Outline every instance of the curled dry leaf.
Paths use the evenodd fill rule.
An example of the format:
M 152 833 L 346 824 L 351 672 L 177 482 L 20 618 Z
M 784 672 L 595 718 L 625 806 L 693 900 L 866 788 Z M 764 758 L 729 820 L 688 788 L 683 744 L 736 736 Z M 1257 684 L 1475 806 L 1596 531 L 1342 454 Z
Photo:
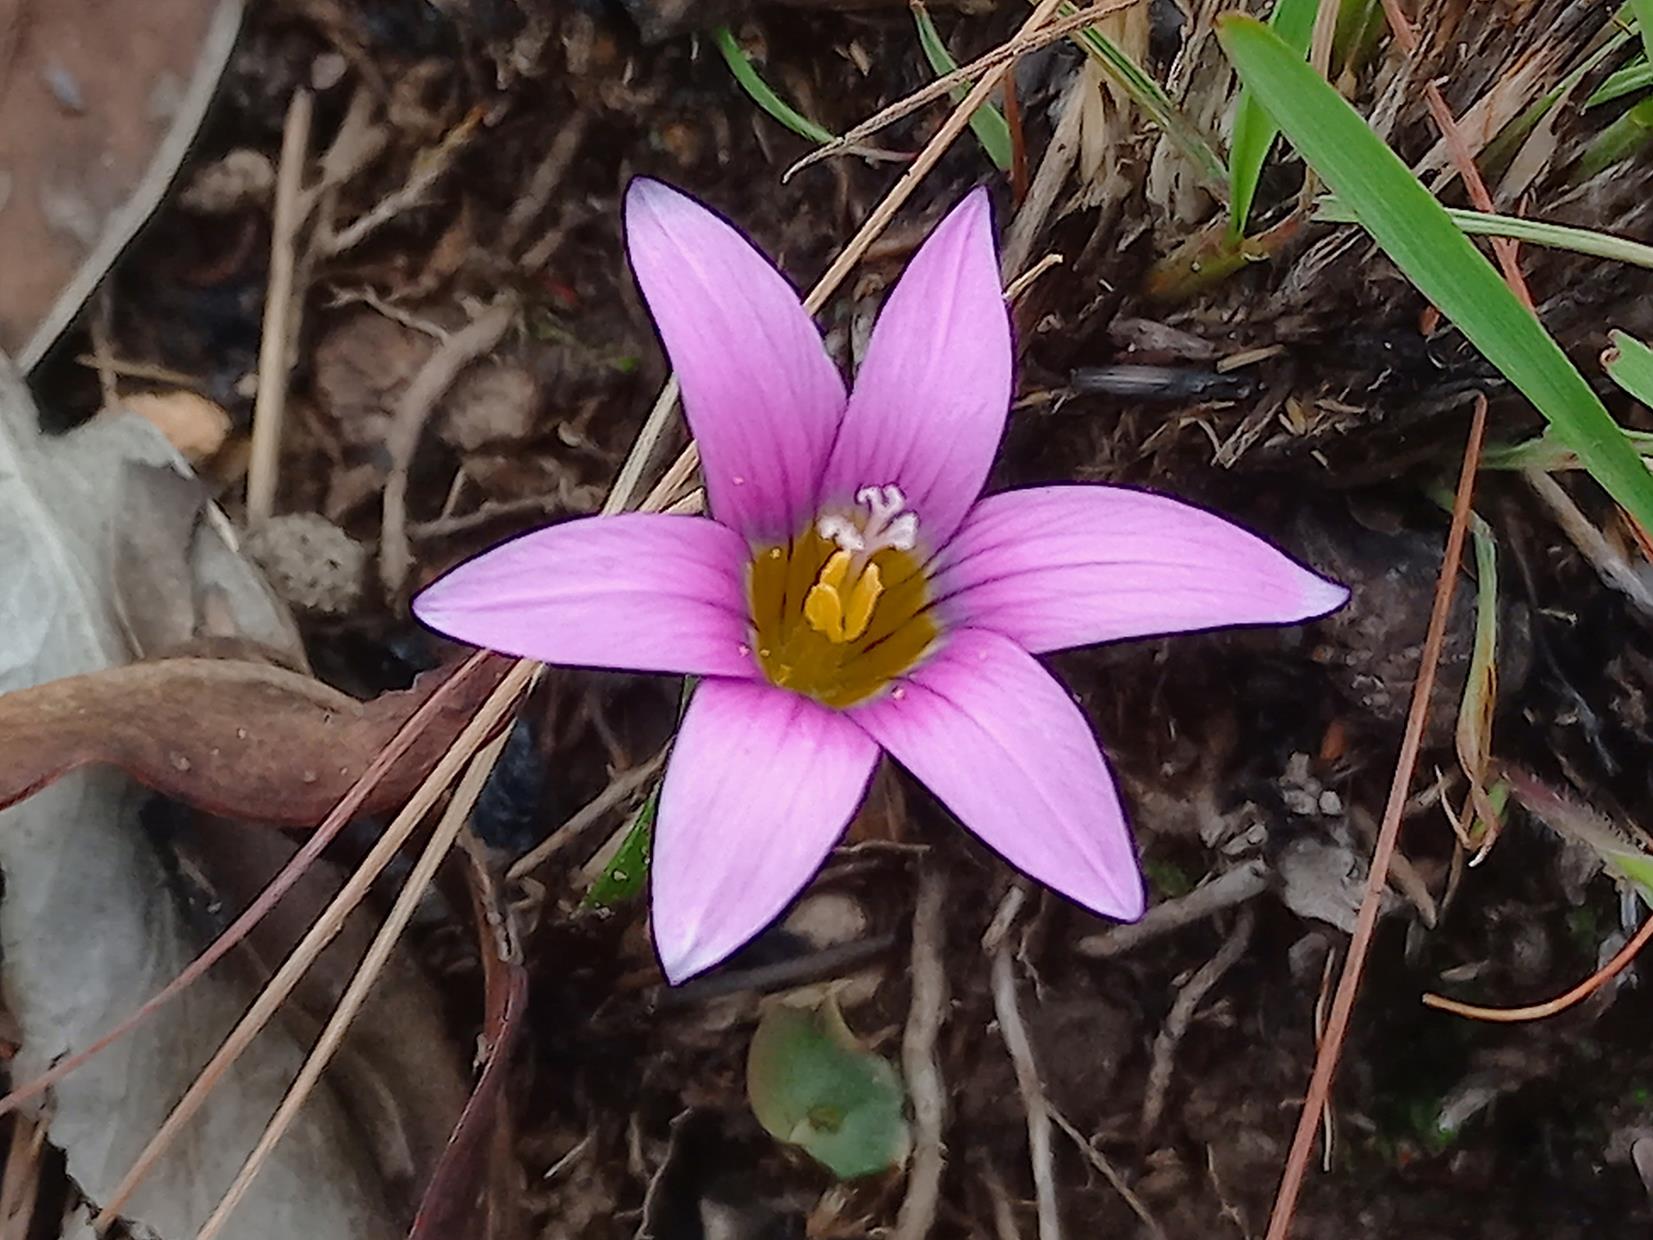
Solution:
M 362 703 L 299 673 L 254 662 L 189 657 L 112 667 L 0 695 L 0 808 L 12 805 L 77 769 L 92 765 L 116 766 L 139 783 L 211 813 L 288 826 L 312 826 L 322 820 L 413 712 L 433 693 L 445 675 L 426 673 L 411 688 Z M 463 685 L 397 766 L 369 794 L 360 812 L 370 814 L 400 807 L 503 673 L 508 661 L 497 660 Z

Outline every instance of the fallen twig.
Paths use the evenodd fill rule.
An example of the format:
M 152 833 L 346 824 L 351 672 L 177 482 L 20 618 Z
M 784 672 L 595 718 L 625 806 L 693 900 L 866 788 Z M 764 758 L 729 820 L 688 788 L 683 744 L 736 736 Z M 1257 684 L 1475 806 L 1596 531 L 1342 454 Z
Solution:
M 1123 924 L 1105 932 L 1080 939 L 1076 946 L 1081 955 L 1104 958 L 1123 954 L 1157 938 L 1254 898 L 1269 888 L 1269 870 L 1262 860 L 1252 860 L 1221 875 L 1184 896 L 1154 906 L 1136 923 Z
M 1147 1141 L 1159 1124 L 1172 1076 L 1176 1050 L 1191 1024 L 1200 1003 L 1245 952 L 1255 923 L 1254 909 L 1244 905 L 1239 911 L 1232 930 L 1214 955 L 1199 968 L 1179 992 L 1154 1043 L 1139 1127 L 1142 1140 Z
M 514 299 L 503 295 L 466 327 L 453 333 L 430 354 L 399 400 L 385 438 L 390 464 L 384 495 L 379 558 L 380 575 L 388 600 L 399 600 L 412 564 L 406 506 L 409 474 L 425 425 L 440 400 L 467 367 L 495 348 L 515 320 L 517 309 Z
M 1050 1110 L 1042 1086 L 1032 1044 L 1020 1011 L 1008 931 L 1026 898 L 1027 888 L 1020 881 L 1005 896 L 982 943 L 990 959 L 990 977 L 995 1012 L 1002 1038 L 1013 1062 L 1017 1082 L 1026 1115 L 1040 1240 L 1060 1240 L 1062 1235 L 1052 1148 Z

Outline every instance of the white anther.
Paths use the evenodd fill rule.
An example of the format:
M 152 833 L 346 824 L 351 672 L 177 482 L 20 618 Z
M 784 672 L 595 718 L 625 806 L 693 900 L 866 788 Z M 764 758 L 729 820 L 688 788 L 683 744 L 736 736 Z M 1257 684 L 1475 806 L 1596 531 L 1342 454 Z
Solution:
M 823 515 L 817 522 L 816 528 L 821 537 L 856 555 L 870 555 L 884 549 L 909 551 L 917 544 L 918 514 L 906 510 L 906 497 L 900 488 L 893 484 L 863 486 L 855 492 L 856 502 L 869 511 L 864 523 L 838 514 Z
M 883 535 L 885 545 L 901 551 L 909 551 L 915 546 L 918 523 L 916 513 L 904 512 L 891 521 L 885 529 Z
M 828 515 L 820 518 L 817 523 L 817 531 L 822 538 L 834 543 L 841 549 L 854 553 L 864 552 L 868 547 L 861 533 L 849 519 L 835 515 Z

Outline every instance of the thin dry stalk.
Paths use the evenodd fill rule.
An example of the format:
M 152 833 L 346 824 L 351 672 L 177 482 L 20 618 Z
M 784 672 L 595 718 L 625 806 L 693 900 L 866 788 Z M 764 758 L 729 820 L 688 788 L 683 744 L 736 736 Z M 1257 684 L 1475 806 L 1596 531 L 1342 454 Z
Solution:
M 327 908 L 323 911 L 173 1109 L 106 1202 L 93 1227 L 104 1228 L 112 1224 L 124 1204 L 221 1080 L 224 1074 L 269 1021 L 312 963 L 342 927 L 343 923 L 461 769 L 507 719 L 517 700 L 536 677 L 538 665 L 524 660 L 514 665 L 400 812 Z
M 1456 586 L 1486 422 L 1486 399 L 1478 397 L 1456 493 L 1451 524 L 1400 750 L 1351 943 L 1340 977 L 1333 1004 L 1269 1223 L 1265 1240 L 1286 1240 L 1297 1201 L 1348 1027 L 1388 880 L 1389 869 L 1421 744 L 1430 697 L 1435 683 L 1448 614 Z
M 1191 1025 L 1200 1003 L 1241 957 L 1249 943 L 1255 920 L 1254 909 L 1248 905 L 1242 907 L 1229 934 L 1217 951 L 1189 980 L 1180 990 L 1154 1043 L 1139 1127 L 1143 1141 L 1151 1137 L 1161 1118 L 1172 1078 L 1176 1051 Z
M 303 218 L 301 191 L 312 120 L 312 95 L 301 88 L 292 96 L 285 120 L 273 211 L 269 280 L 263 314 L 247 484 L 247 517 L 250 525 L 257 525 L 272 516 L 279 474 L 279 462 L 292 344 L 290 333 L 298 232 Z
M 1432 993 L 1426 993 L 1422 998 L 1424 1005 L 1464 1017 L 1492 1023 L 1522 1023 L 1546 1018 L 1557 1014 L 1588 998 L 1629 965 L 1653 935 L 1653 918 L 1649 918 L 1612 959 L 1584 981 L 1562 995 L 1540 1004 L 1514 1008 L 1489 1008 L 1466 1004 Z
M 861 145 L 867 137 L 911 114 L 985 72 L 1061 40 L 1113 13 L 1132 7 L 1140 0 L 1109 0 L 1029 32 L 1026 26 L 1015 37 L 973 61 L 943 75 L 911 94 L 884 108 L 840 137 L 815 149 L 788 168 L 782 175 L 783 183 L 803 169 L 828 158 L 861 153 L 851 148 Z
M 462 664 L 407 720 L 307 840 L 249 907 L 173 980 L 103 1036 L 84 1049 L 53 1064 L 51 1068 L 0 1099 L 0 1116 L 36 1097 L 138 1027 L 199 978 L 245 938 L 353 817 L 365 798 L 403 756 L 443 706 L 446 699 L 492 655 L 479 651 Z
M 471 761 L 430 838 L 291 1087 L 217 1206 L 197 1233 L 196 1240 L 215 1240 L 317 1083 L 386 963 L 440 866 L 469 819 L 470 814 L 508 738 L 509 730 L 502 730 Z
M 384 496 L 379 560 L 381 580 L 389 600 L 399 599 L 413 562 L 408 533 L 406 502 L 410 470 L 426 424 L 439 401 L 468 366 L 495 348 L 515 321 L 517 309 L 514 299 L 507 295 L 497 300 L 466 327 L 449 335 L 429 356 L 400 399 L 385 439 L 390 465 Z
M 1052 1145 L 1050 1107 L 1045 1097 L 1031 1040 L 1021 1014 L 1008 931 L 1027 893 L 1020 883 L 1005 896 L 983 943 L 991 958 L 990 975 L 995 1014 L 1005 1046 L 1011 1057 L 1026 1116 L 1040 1240 L 1062 1240 Z
M 948 989 L 944 958 L 946 878 L 934 865 L 921 869 L 912 930 L 912 997 L 902 1042 L 902 1068 L 912 1102 L 915 1141 L 907 1179 L 907 1192 L 899 1210 L 894 1234 L 895 1240 L 924 1240 L 934 1224 L 945 1163 L 943 1132 L 946 1109 L 946 1095 L 936 1050 L 937 1037 L 946 1014 Z
M 525 877 L 580 838 L 592 826 L 622 804 L 655 776 L 664 761 L 666 750 L 662 750 L 647 761 L 623 772 L 612 780 L 603 791 L 570 817 L 535 848 L 512 863 L 506 875 L 510 881 L 517 881 Z
M 1166 1234 L 1158 1221 L 1138 1195 L 1133 1191 L 1122 1175 L 1102 1153 L 1055 1107 L 1050 1108 L 1051 1119 L 1067 1134 L 1094 1168 L 1103 1176 L 1143 1223 L 1155 1240 L 1166 1240 Z

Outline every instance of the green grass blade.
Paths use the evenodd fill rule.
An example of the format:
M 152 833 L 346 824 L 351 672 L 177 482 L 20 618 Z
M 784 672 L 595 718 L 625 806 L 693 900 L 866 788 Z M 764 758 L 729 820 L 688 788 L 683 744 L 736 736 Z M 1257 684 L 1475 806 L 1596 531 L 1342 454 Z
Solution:
M 1634 18 L 1642 39 L 1645 53 L 1649 60 L 1653 60 L 1653 0 L 1628 0 L 1628 6 Z
M 1653 85 L 1653 63 L 1643 59 L 1639 60 L 1616 71 L 1587 99 L 1584 106 L 1590 108 L 1618 99 Z
M 1447 207 L 1447 214 L 1465 234 L 1505 237 L 1533 244 L 1653 269 L 1653 247 L 1608 233 L 1525 218 Z M 1326 196 L 1317 201 L 1313 218 L 1322 222 L 1359 223 L 1354 212 L 1334 196 Z
M 1347 102 L 1272 32 L 1253 18 L 1230 14 L 1218 20 L 1219 37 L 1235 67 L 1296 148 L 1408 278 L 1529 399 L 1602 486 L 1645 527 L 1653 523 L 1653 479 L 1593 390 L 1551 337 L 1520 303 L 1439 203 Z
M 1653 407 L 1653 349 L 1622 331 L 1615 330 L 1609 334 L 1613 345 L 1603 356 L 1603 364 L 1609 376 L 1622 388 L 1641 403 Z
M 1071 40 L 1097 64 L 1107 78 L 1121 88 L 1191 161 L 1203 184 L 1221 200 L 1226 200 L 1228 193 L 1228 172 L 1223 160 L 1206 136 L 1187 117 L 1154 79 L 1135 63 L 1125 51 L 1100 31 L 1088 26 L 1072 35 Z M 1072 3 L 1063 3 L 1058 10 L 1062 17 L 1072 16 L 1080 10 Z
M 736 80 L 757 105 L 777 121 L 801 136 L 815 143 L 824 144 L 835 140 L 836 135 L 794 109 L 762 79 L 727 25 L 714 30 L 714 41 Z
M 1010 129 L 1004 116 L 994 104 L 985 103 L 975 111 L 969 122 L 974 135 L 986 154 L 1001 171 L 1010 171 L 1013 155 Z M 916 3 L 912 9 L 920 43 L 930 67 L 939 77 L 958 69 L 958 65 L 947 49 L 926 9 Z M 962 84 L 950 94 L 956 103 L 969 94 L 969 87 Z
M 1238 97 L 1230 144 L 1229 163 L 1230 189 L 1230 236 L 1236 240 L 1243 237 L 1262 170 L 1278 134 L 1278 126 L 1243 84 Z M 1277 0 L 1268 22 L 1285 44 L 1303 57 L 1307 57 L 1318 8 L 1318 0 Z
M 1569 180 L 1572 185 L 1582 184 L 1613 165 L 1628 159 L 1653 142 L 1653 96 L 1637 103 L 1597 134 L 1580 158 Z

